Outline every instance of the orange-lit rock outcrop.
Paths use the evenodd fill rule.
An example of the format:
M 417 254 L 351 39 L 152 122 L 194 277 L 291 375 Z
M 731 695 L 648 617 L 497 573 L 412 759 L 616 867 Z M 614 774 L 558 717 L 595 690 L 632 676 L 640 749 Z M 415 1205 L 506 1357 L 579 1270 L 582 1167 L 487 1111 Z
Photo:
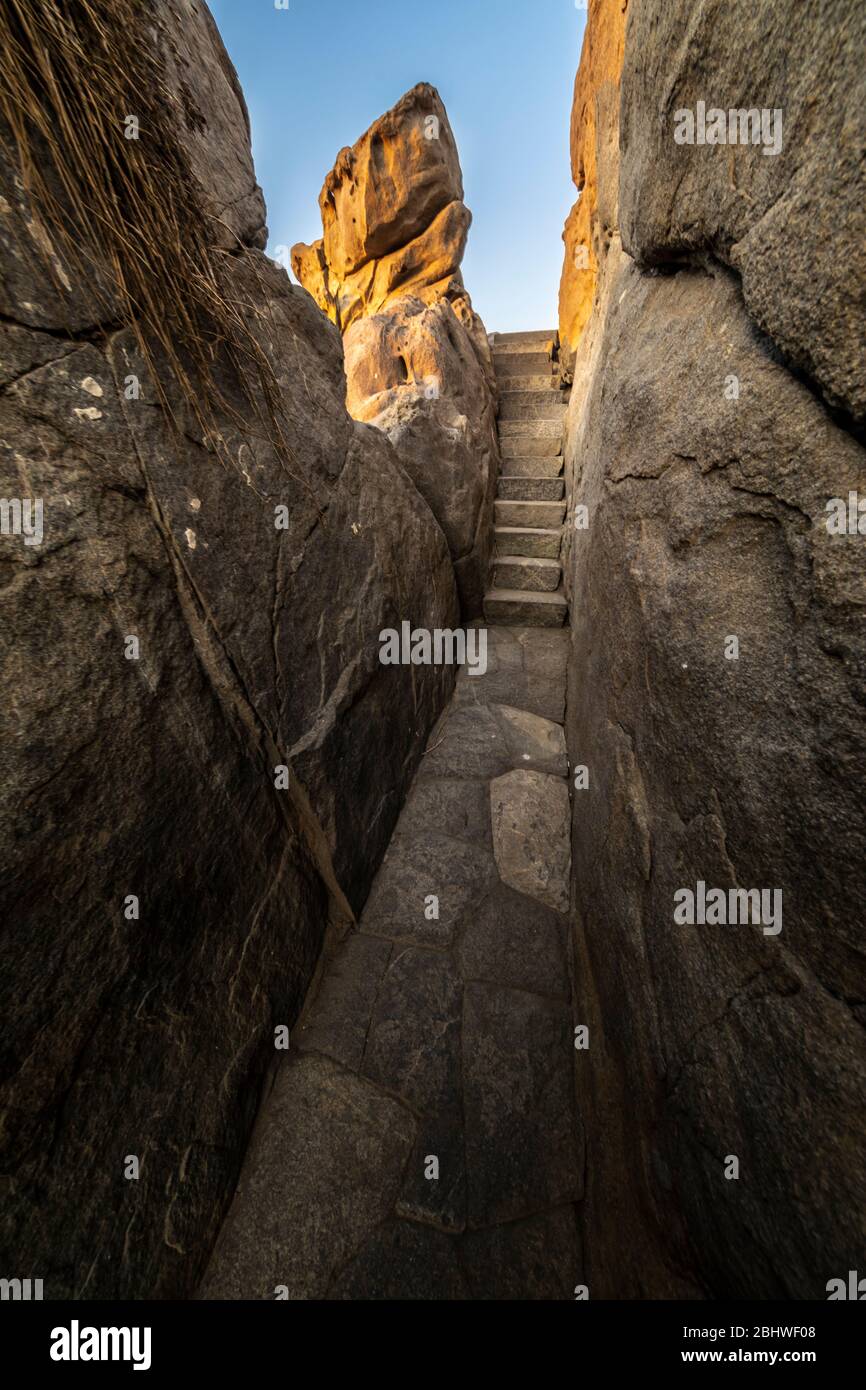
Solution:
M 615 224 L 615 206 L 606 204 L 599 194 L 597 175 L 600 149 L 607 166 L 618 157 L 619 78 L 622 67 L 628 0 L 591 0 L 580 63 L 575 80 L 570 132 L 571 174 L 580 195 L 569 215 L 563 233 L 565 252 L 559 295 L 559 326 L 563 371 L 570 376 L 576 345 L 590 315 L 597 281 L 600 242 L 606 243 Z
M 409 91 L 350 147 L 341 150 L 318 196 L 324 236 L 311 245 L 299 243 L 291 249 L 294 273 L 343 333 L 358 319 L 378 312 L 400 295 L 410 294 L 428 303 L 463 289 L 459 271 L 472 216 L 463 201 L 463 181 L 454 137 L 440 95 L 430 84 L 420 83 Z

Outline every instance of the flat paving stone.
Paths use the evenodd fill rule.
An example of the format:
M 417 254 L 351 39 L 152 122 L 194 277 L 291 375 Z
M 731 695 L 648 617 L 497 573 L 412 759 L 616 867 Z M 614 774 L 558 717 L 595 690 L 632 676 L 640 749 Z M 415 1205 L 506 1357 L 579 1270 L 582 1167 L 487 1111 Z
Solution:
M 523 648 L 525 669 L 537 675 L 562 680 L 564 690 L 570 646 L 570 635 L 568 629 L 542 629 L 531 627 L 512 628 L 515 640 Z
M 570 806 L 567 785 L 562 779 L 529 770 L 518 770 L 495 779 L 490 788 L 494 854 L 500 877 L 506 884 L 560 912 L 568 912 L 571 859 L 570 832 Z
M 492 704 L 505 704 L 522 709 L 548 720 L 562 724 L 564 719 L 565 705 L 565 686 L 561 679 L 544 677 L 518 670 L 489 673 L 481 679 L 464 679 L 462 672 L 455 686 L 454 701 L 457 706 Z
M 458 674 L 474 681 L 482 680 L 490 674 L 512 670 L 519 671 L 523 669 L 524 649 L 515 632 L 507 628 L 487 627 L 482 618 L 472 625 L 486 630 L 487 656 L 487 671 L 479 676 L 469 676 L 468 671 L 464 669 Z
M 464 917 L 476 904 L 496 874 L 492 853 L 486 845 L 459 839 L 432 829 L 425 838 L 416 840 L 394 839 L 378 872 L 361 920 L 361 932 L 406 942 L 435 947 L 448 947 Z M 438 917 L 430 916 L 437 906 L 427 900 L 438 897 Z
M 471 1296 L 459 1263 L 455 1239 L 429 1228 L 395 1218 L 376 1231 L 336 1279 L 328 1296 L 332 1300 L 384 1301 L 420 1301 L 465 1300 Z
M 407 1175 L 396 1205 L 398 1215 L 450 1233 L 460 1233 L 466 1227 L 466 1195 L 464 1130 L 462 1113 L 453 1102 L 433 1118 L 420 1120 L 420 1134 L 407 1167 Z M 438 1177 L 434 1176 L 430 1162 L 435 1159 L 438 1164 Z
M 492 851 L 492 838 L 488 783 L 485 778 L 474 781 L 466 779 L 430 779 L 426 781 L 415 781 L 397 824 L 392 842 L 425 838 L 432 830 L 443 829 L 453 838 L 480 842 Z M 469 680 L 462 672 L 458 682 L 463 681 L 465 687 L 476 688 L 485 684 L 487 678 Z
M 369 1080 L 351 1074 L 328 1058 L 306 1053 L 290 1059 L 280 1069 L 246 1159 L 237 1193 L 199 1294 L 201 1298 L 272 1300 L 278 1287 L 285 1287 L 291 1300 L 323 1299 L 335 1274 L 393 1211 L 416 1135 L 415 1121 L 405 1106 L 378 1090 Z
M 394 948 L 391 942 L 355 932 L 343 943 L 325 969 L 319 990 L 303 1026 L 290 1043 L 302 1050 L 324 1053 L 354 1071 L 360 1067 L 377 991 Z
M 564 733 L 562 727 L 552 721 L 541 718 L 523 709 L 502 705 L 497 708 L 514 764 L 521 767 L 564 777 L 568 771 L 567 753 Z
M 576 1120 L 573 1080 L 573 1028 L 569 1006 L 564 1002 L 495 985 L 467 983 L 464 988 L 463 1066 L 469 1227 L 482 1228 L 536 1213 L 549 1207 L 577 1200 L 581 1197 L 582 1148 Z
M 497 1300 L 508 1301 L 573 1300 L 575 1285 L 584 1283 L 582 1253 L 574 1206 L 568 1205 L 527 1219 L 498 1226 L 486 1231 L 468 1232 L 460 1241 L 461 1260 L 469 1285 L 469 1298 L 478 1301 Z
M 567 759 L 563 729 L 559 725 L 523 710 L 503 705 L 452 705 L 445 718 L 438 723 L 431 736 L 418 776 L 423 779 L 431 776 L 480 778 L 497 776 L 514 767 L 525 767 L 561 776 L 567 773 Z
M 566 949 L 568 918 L 499 882 L 492 889 L 468 923 L 460 947 L 461 966 L 464 979 L 485 982 L 565 998 L 569 997 L 570 981 Z
M 451 959 L 437 952 L 409 947 L 396 955 L 380 987 L 363 1064 L 364 1075 L 405 1099 L 418 1118 L 418 1135 L 397 1208 L 398 1213 L 456 1232 L 465 1227 L 465 1157 L 463 1131 L 460 1046 L 461 1042 L 462 989 L 459 976 Z M 438 1160 L 439 1178 L 425 1176 L 429 1158 Z

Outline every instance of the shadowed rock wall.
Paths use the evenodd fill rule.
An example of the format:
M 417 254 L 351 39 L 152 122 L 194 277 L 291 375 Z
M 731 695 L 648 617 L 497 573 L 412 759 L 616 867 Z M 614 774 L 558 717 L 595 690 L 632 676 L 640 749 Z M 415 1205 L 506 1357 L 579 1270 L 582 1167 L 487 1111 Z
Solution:
M 383 434 L 347 415 L 341 337 L 307 295 L 261 254 L 264 210 L 250 158 L 246 117 L 233 69 L 202 3 L 149 10 L 181 141 L 219 246 L 230 250 L 225 283 L 274 366 L 285 457 L 264 437 L 227 363 L 214 365 L 226 411 L 216 421 L 224 446 L 218 458 L 168 371 L 156 365 L 179 427 L 172 431 L 132 334 L 63 260 L 25 198 L 7 130 L 0 223 L 0 495 L 44 501 L 43 543 L 6 533 L 0 539 L 3 596 L 0 813 L 3 1053 L 2 1062 L 3 1272 L 43 1278 L 46 1297 L 182 1297 L 195 1286 L 233 1189 L 264 1082 L 275 1060 L 274 1028 L 295 1022 L 328 928 L 340 931 L 362 907 L 430 728 L 450 692 L 453 670 L 380 666 L 378 633 L 404 619 L 429 628 L 454 626 L 458 601 L 445 537 Z M 138 1180 L 126 1180 L 129 1155 L 139 1160 Z
M 853 161 L 861 146 L 863 10 L 855 6 L 630 0 L 620 110 L 613 103 L 597 146 L 620 154 L 598 162 L 598 199 L 622 214 L 613 218 L 588 324 L 577 346 L 565 448 L 570 504 L 588 508 L 588 527 L 570 530 L 568 571 L 573 643 L 567 721 L 571 762 L 589 768 L 589 787 L 574 793 L 573 845 L 577 990 L 592 1044 L 575 1058 L 587 1136 L 586 1244 L 592 1297 L 825 1298 L 827 1282 L 863 1262 L 864 1202 L 864 951 L 857 907 L 864 893 L 864 536 L 829 532 L 827 501 L 866 493 L 866 458 L 858 432 L 865 372 L 853 307 L 862 302 L 863 199 Z M 711 107 L 783 109 L 784 141 L 777 156 L 759 146 L 677 144 L 677 111 Z M 675 893 L 712 887 L 778 890 L 782 895 L 781 931 L 757 922 L 682 925 L 674 920 Z M 590 23 L 619 25 L 619 4 L 594 6 Z

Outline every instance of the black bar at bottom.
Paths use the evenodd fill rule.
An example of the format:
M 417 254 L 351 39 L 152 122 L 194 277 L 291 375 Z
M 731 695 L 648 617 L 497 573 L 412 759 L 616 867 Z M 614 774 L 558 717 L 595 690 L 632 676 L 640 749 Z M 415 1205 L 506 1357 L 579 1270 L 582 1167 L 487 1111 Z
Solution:
M 551 1367 L 551 1353 L 565 1359 L 560 1372 L 638 1370 L 644 1373 L 700 1365 L 806 1365 L 831 1373 L 858 1364 L 866 1328 L 861 1309 L 842 1302 L 760 1303 L 588 1302 L 510 1307 L 502 1324 L 493 1305 L 475 1305 L 467 1323 L 465 1305 L 451 1317 L 443 1308 L 402 1304 L 397 1318 L 370 1324 L 371 1311 L 342 1311 L 332 1303 L 5 1302 L 0 1305 L 3 1362 L 28 1372 L 94 1377 L 102 1369 L 159 1380 L 185 1373 L 266 1377 L 282 1373 L 310 1380 L 338 1375 L 342 1358 L 350 1375 L 385 1369 L 383 1338 L 394 1339 L 386 1381 L 422 1377 L 428 1384 L 437 1371 L 453 1379 L 457 1336 L 477 1368 L 499 1367 L 516 1374 L 515 1355 Z M 416 1330 L 424 1339 L 421 1365 L 413 1352 L 401 1366 Z

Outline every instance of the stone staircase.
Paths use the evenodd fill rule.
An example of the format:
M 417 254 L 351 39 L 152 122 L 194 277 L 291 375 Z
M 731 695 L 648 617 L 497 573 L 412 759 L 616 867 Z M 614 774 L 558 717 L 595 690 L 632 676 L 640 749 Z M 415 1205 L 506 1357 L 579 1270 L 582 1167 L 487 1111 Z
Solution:
M 556 330 L 491 335 L 490 340 L 500 393 L 498 424 L 502 464 L 495 503 L 493 579 L 484 601 L 484 616 L 489 624 L 559 627 L 567 620 L 567 605 L 563 590 L 560 557 L 561 537 L 566 508 L 561 447 L 567 395 L 560 390 L 552 355 Z

